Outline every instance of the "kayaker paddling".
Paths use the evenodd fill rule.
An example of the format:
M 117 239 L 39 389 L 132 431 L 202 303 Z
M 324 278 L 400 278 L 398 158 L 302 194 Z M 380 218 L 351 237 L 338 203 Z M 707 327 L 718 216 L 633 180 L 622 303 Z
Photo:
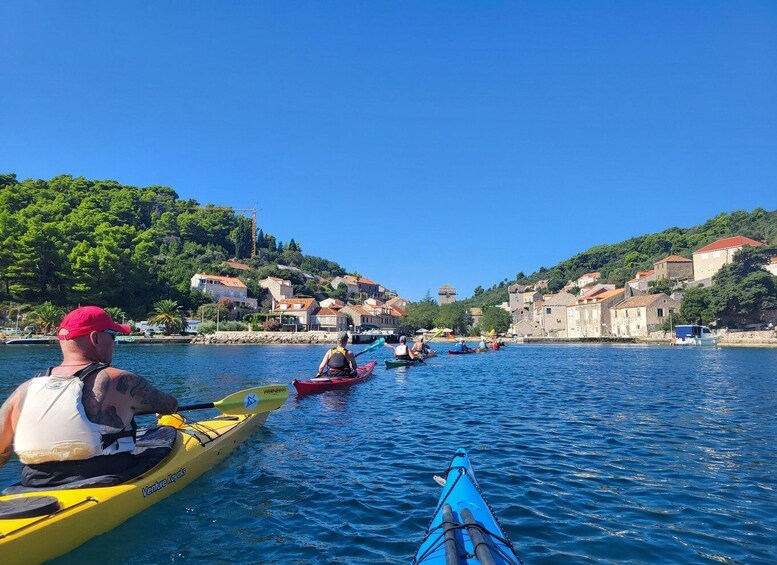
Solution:
M 340 378 L 355 377 L 357 374 L 357 364 L 353 352 L 346 348 L 348 340 L 348 333 L 344 331 L 338 333 L 337 338 L 337 346 L 326 352 L 318 369 L 317 378 L 323 377 L 325 370 L 327 376 L 331 378 Z
M 50 487 L 98 476 L 119 473 L 133 466 L 136 430 L 134 415 L 140 412 L 174 413 L 179 405 L 176 398 L 158 390 L 139 375 L 110 366 L 116 334 L 130 332 L 129 326 L 118 324 L 100 307 L 86 306 L 75 309 L 66 315 L 59 327 L 58 334 L 63 360 L 61 364 L 43 371 L 18 387 L 0 408 L 0 466 L 6 463 L 14 450 L 24 465 L 20 485 L 27 487 Z
M 414 353 L 412 349 L 407 346 L 407 339 L 404 335 L 399 337 L 399 343 L 396 347 L 389 344 L 385 345 L 394 349 L 394 356 L 396 360 L 408 361 L 412 361 L 418 359 L 418 355 Z
M 411 351 L 415 354 L 425 354 L 429 353 L 430 349 L 426 344 L 425 340 L 422 334 L 414 344 Z

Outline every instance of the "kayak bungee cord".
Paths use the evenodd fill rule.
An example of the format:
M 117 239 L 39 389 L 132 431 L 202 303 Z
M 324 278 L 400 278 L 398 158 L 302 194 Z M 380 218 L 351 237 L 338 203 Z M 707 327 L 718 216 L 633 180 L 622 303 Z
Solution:
M 476 481 L 469 473 L 466 466 L 456 465 L 447 467 L 442 475 L 446 476 L 452 471 L 459 472 L 450 486 L 446 485 L 446 492 L 444 496 L 439 502 L 433 514 L 434 517 L 442 510 L 443 519 L 440 525 L 428 531 L 419 544 L 416 553 L 426 541 L 430 539 L 433 533 L 441 530 L 437 537 L 422 555 L 414 558 L 413 564 L 421 563 L 445 543 L 447 556 L 450 551 L 455 552 L 460 546 L 465 559 L 475 558 L 482 563 L 494 563 L 492 552 L 495 553 L 507 563 L 524 565 L 507 535 L 501 535 L 490 530 L 477 522 L 469 509 L 465 508 L 460 512 L 463 523 L 459 523 L 453 519 L 451 506 L 446 501 L 454 490 L 456 485 L 463 476 L 467 476 L 492 515 L 498 528 L 505 532 L 493 509 L 488 502 Z M 454 530 L 467 530 L 474 549 L 474 555 L 467 552 L 455 538 L 453 534 Z M 497 540 L 513 551 L 513 555 L 509 555 L 501 548 L 488 541 Z M 451 557 L 458 559 L 458 555 L 452 554 Z M 453 543 L 452 548 L 449 542 Z

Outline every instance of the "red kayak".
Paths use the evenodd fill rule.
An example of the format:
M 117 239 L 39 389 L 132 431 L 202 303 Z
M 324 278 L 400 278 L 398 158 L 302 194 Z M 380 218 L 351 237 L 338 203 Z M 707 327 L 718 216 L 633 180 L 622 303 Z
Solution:
M 348 387 L 363 381 L 371 375 L 377 363 L 376 361 L 372 361 L 365 365 L 357 367 L 357 376 L 353 377 L 328 379 L 322 378 L 305 381 L 301 381 L 296 379 L 292 382 L 297 391 L 298 395 L 310 394 Z

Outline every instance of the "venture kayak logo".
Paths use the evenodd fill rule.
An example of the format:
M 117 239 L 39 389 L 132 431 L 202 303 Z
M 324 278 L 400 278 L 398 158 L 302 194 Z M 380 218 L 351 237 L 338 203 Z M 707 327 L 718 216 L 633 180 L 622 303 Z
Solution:
M 250 409 L 258 403 L 258 398 L 256 394 L 252 393 L 249 394 L 245 396 L 243 403 L 245 408 L 250 410 Z
M 150 485 L 142 488 L 142 495 L 145 497 L 155 493 L 165 487 L 175 482 L 186 474 L 185 468 L 180 468 L 179 470 L 170 474 L 165 478 Z

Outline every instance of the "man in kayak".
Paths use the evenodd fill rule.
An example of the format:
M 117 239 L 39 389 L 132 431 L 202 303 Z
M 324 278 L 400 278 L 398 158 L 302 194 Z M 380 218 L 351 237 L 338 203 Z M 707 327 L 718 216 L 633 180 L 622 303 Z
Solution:
M 418 359 L 418 355 L 413 352 L 406 344 L 407 339 L 405 335 L 399 337 L 399 345 L 395 346 L 388 344 L 385 345 L 394 349 L 394 355 L 396 360 L 404 360 L 409 361 Z
M 317 377 L 323 376 L 325 370 L 327 370 L 327 375 L 331 378 L 355 377 L 357 374 L 357 364 L 353 352 L 346 348 L 348 340 L 348 333 L 344 331 L 338 333 L 337 338 L 337 347 L 326 352 L 318 369 Z
M 425 344 L 425 340 L 423 335 L 421 335 L 412 348 L 412 352 L 415 354 L 427 354 L 431 349 Z
M 77 308 L 65 316 L 57 331 L 63 358 L 62 363 L 38 374 L 18 387 L 0 408 L 0 466 L 6 463 L 14 449 L 23 464 L 21 485 L 35 487 L 52 486 L 104 475 L 119 473 L 133 466 L 136 429 L 134 415 L 139 412 L 174 413 L 179 405 L 176 398 L 160 391 L 139 375 L 110 366 L 116 333 L 130 333 L 129 326 L 115 323 L 106 311 L 93 305 Z
M 455 351 L 459 351 L 466 352 L 470 350 L 470 349 L 465 343 L 463 338 L 459 338 L 454 348 Z

